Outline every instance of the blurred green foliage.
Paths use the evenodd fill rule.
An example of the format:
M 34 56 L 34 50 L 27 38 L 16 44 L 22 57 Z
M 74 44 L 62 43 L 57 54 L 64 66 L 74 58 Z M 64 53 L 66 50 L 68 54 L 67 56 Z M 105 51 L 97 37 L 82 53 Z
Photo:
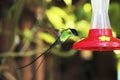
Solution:
M 51 35 L 48 33 L 46 33 L 42 32 L 44 33 L 39 33 L 38 36 L 47 42 L 51 44 L 55 42 L 55 38 Z
M 111 3 L 110 7 L 109 8 L 109 15 L 111 22 L 112 29 L 116 32 L 119 37 L 120 34 L 120 30 L 119 32 L 120 28 L 120 4 L 118 3 Z
M 27 29 L 23 32 L 24 40 L 30 40 L 34 37 L 31 36 L 33 36 L 31 31 L 28 29 Z
M 72 2 L 72 0 L 64 0 L 64 2 L 65 2 L 67 6 L 71 6 Z

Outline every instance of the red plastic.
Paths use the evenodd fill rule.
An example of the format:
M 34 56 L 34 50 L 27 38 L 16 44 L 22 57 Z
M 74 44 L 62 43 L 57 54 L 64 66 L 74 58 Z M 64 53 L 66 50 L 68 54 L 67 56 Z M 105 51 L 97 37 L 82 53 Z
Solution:
M 115 39 L 112 35 L 112 30 L 110 29 L 90 29 L 89 33 L 88 38 L 86 38 L 82 40 L 75 43 L 74 42 L 73 48 L 79 50 L 88 50 L 101 51 L 116 50 L 120 50 L 120 40 L 116 38 Z

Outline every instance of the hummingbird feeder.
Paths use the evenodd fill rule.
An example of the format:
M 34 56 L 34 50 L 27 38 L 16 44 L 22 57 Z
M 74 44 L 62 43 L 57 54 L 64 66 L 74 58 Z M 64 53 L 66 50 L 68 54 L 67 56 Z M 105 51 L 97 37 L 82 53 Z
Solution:
M 120 40 L 116 38 L 113 37 L 110 23 L 108 13 L 109 0 L 91 0 L 92 6 L 92 16 L 91 27 L 89 31 L 88 37 L 84 39 L 74 43 L 73 46 L 74 49 L 81 50 L 90 50 L 101 51 L 116 50 L 120 50 Z

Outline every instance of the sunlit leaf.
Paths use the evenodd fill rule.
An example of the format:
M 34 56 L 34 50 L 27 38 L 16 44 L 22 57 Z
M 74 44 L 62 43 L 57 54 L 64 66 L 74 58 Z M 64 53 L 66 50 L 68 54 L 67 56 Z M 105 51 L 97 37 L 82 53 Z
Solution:
M 41 32 L 43 33 L 38 33 L 38 36 L 44 40 L 49 43 L 53 43 L 55 40 L 55 38 L 51 35 L 47 33 L 45 33 Z
M 72 0 L 64 0 L 64 1 L 67 6 L 71 6 L 72 2 Z
M 75 26 L 75 22 L 76 18 L 75 15 L 71 14 L 66 18 L 66 23 L 64 24 L 68 27 L 66 28 L 74 28 Z
M 87 37 L 89 31 L 90 25 L 90 23 L 85 20 L 82 20 L 78 22 L 76 26 L 77 29 L 80 33 L 80 37 Z
M 46 14 L 49 20 L 56 29 L 61 30 L 59 29 L 73 28 L 75 27 L 75 22 L 76 18 L 75 15 L 71 14 L 67 14 L 67 12 L 65 12 L 62 8 L 56 7 L 51 7 L 50 9 L 46 10 Z
M 50 10 L 57 15 L 63 18 L 67 18 L 68 16 L 66 12 L 65 13 L 64 9 L 57 7 L 51 7 L 51 9 Z
M 31 39 L 32 37 L 32 33 L 29 29 L 25 29 L 27 30 L 24 30 L 23 34 L 24 34 L 25 39 Z
M 65 15 L 64 11 L 62 9 L 54 7 L 50 8 L 52 9 L 46 11 L 46 14 L 49 20 L 56 29 L 61 29 L 66 27 L 64 23 L 63 22 L 63 18 Z
M 53 0 L 46 0 L 47 3 L 48 1 L 48 3 L 52 1 Z
M 91 8 L 92 10 L 90 3 L 86 3 L 83 7 L 84 11 L 88 13 L 91 12 Z

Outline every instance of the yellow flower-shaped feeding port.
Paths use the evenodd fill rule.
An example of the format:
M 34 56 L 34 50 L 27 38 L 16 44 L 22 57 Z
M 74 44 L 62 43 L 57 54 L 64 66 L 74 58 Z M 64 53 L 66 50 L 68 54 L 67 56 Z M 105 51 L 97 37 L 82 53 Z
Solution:
M 106 36 L 100 36 L 99 39 L 101 41 L 110 41 L 110 37 Z

